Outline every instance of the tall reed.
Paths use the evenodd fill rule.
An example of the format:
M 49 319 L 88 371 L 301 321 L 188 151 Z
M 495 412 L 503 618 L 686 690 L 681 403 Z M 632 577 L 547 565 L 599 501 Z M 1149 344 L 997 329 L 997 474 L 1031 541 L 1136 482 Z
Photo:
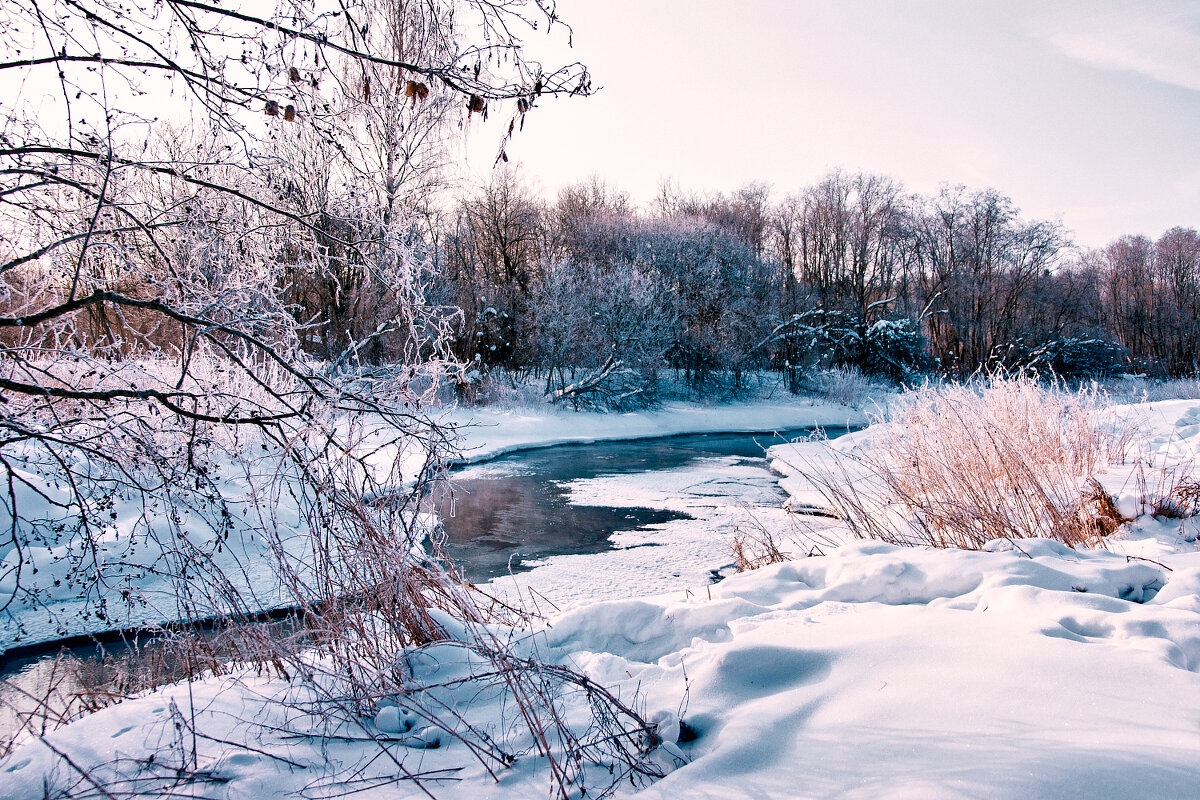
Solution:
M 1046 386 L 1029 376 L 999 376 L 964 384 L 928 386 L 910 390 L 894 404 L 866 453 L 847 453 L 830 448 L 823 462 L 796 466 L 856 535 L 895 543 L 976 549 L 993 540 L 1050 537 L 1074 546 L 1099 544 L 1119 524 L 1112 499 L 1091 477 L 1111 464 L 1122 461 L 1134 432 L 1131 426 L 1103 418 L 1105 396 L 1094 388 L 1071 391 L 1061 386 Z

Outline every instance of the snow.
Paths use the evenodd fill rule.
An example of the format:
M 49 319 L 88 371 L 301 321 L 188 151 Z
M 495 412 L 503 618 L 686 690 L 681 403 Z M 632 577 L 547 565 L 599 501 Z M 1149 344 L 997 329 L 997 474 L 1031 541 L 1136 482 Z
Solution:
M 677 714 L 697 737 L 664 752 L 675 769 L 639 797 L 969 797 L 1186 796 L 1192 793 L 1200 730 L 1200 564 L 1179 560 L 1171 571 L 1103 551 L 1075 552 L 1047 540 L 1022 542 L 1027 553 L 939 551 L 866 543 L 732 577 L 703 594 L 614 600 L 568 611 L 550 620 L 538 637 L 542 657 L 571 664 L 628 695 L 640 690 L 648 716 L 670 723 Z M 170 730 L 170 701 L 190 714 L 187 692 L 179 687 L 101 711 L 47 737 L 77 763 L 99 766 L 119 752 L 130 759 L 147 754 Z M 454 740 L 426 750 L 431 735 L 386 706 L 363 725 L 402 738 L 395 748 L 409 769 L 463 768 L 459 782 L 432 787 L 440 797 L 522 798 L 544 794 L 545 776 L 522 761 L 494 785 Z M 246 741 L 249 718 L 283 713 L 270 700 L 289 690 L 281 681 L 204 681 L 191 689 L 202 725 L 213 738 Z M 290 796 L 320 776 L 231 746 L 202 742 L 199 764 L 228 778 L 227 797 Z M 35 741 L 0 765 L 4 797 L 37 797 L 56 757 Z M 251 744 L 300 763 L 352 762 L 361 747 L 315 737 L 292 739 L 258 733 Z M 424 659 L 433 675 L 452 676 L 462 659 L 448 646 Z M 399 784 L 385 791 L 418 797 L 414 786 Z M 496 702 L 480 699 L 470 710 L 482 714 Z
M 619 785 L 618 798 L 889 798 L 1193 796 L 1200 745 L 1200 548 L 1191 534 L 1197 521 L 1155 519 L 1144 514 L 1110 541 L 1110 550 L 1074 550 L 1044 539 L 996 543 L 981 551 L 939 550 L 850 541 L 816 555 L 706 583 L 707 568 L 717 554 L 667 527 L 630 535 L 663 540 L 661 547 L 636 547 L 545 566 L 520 576 L 530 587 L 575 594 L 532 633 L 493 629 L 492 635 L 514 637 L 519 651 L 578 669 L 641 707 L 670 737 L 654 754 L 667 776 L 646 786 Z M 170 749 L 176 720 L 193 718 L 209 737 L 198 742 L 195 764 L 226 781 L 212 790 L 224 797 L 280 797 L 361 789 L 360 797 L 424 797 L 412 782 L 326 786 L 339 766 L 364 779 L 396 772 L 371 746 L 300 730 L 308 723 L 279 701 L 301 690 L 285 682 L 252 675 L 238 675 L 166 689 L 93 714 L 21 747 L 0 764 L 0 798 L 33 798 L 79 778 L 50 745 L 114 789 L 119 766 L 157 751 L 167 759 L 193 747 Z M 548 795 L 545 761 L 527 752 L 530 743 L 499 723 L 504 696 L 464 685 L 444 696 L 468 724 L 492 724 L 522 756 L 494 782 L 459 741 L 413 722 L 409 697 L 364 713 L 361 731 L 395 739 L 389 750 L 409 771 L 458 770 L 425 787 L 446 798 L 524 798 Z M 632 502 L 713 514 L 691 524 L 717 537 L 734 518 L 724 481 L 766 493 L 773 488 L 737 460 L 714 459 L 650 479 L 599 477 L 570 485 L 575 502 L 600 502 L 616 492 Z M 1200 446 L 1200 401 L 1172 401 L 1111 410 L 1140 420 L 1142 456 L 1099 477 L 1129 511 L 1144 511 L 1145 462 L 1157 470 L 1190 470 Z M 477 440 L 482 453 L 563 437 L 598 438 L 601 428 L 513 416 L 513 431 Z M 416 679 L 445 685 L 470 667 L 461 647 L 448 643 L 412 655 Z M 771 450 L 793 507 L 813 502 L 795 466 L 801 458 L 820 458 L 822 444 L 800 443 Z M 671 567 L 657 560 L 668 550 L 682 550 L 680 580 L 693 581 L 690 591 L 660 587 L 647 576 Z M 871 447 L 871 429 L 829 443 L 842 451 Z M 646 564 L 639 592 L 612 576 Z M 652 428 L 649 421 L 614 420 L 613 432 L 631 434 Z M 566 700 L 569 720 L 582 725 L 583 702 Z M 831 539 L 838 534 L 831 522 L 816 520 Z
M 742 529 L 763 525 L 779 531 L 792 528 L 776 480 L 759 458 L 708 457 L 678 468 L 651 472 L 602 476 L 565 483 L 570 502 L 580 505 L 610 506 L 617 497 L 622 505 L 679 511 L 691 517 L 612 535 L 613 550 L 598 554 L 553 556 L 534 570 L 492 580 L 485 588 L 509 602 L 542 607 L 546 600 L 559 609 L 582 603 L 641 594 L 673 592 L 680 598 L 690 592 L 703 591 L 715 570 L 730 571 L 734 560 L 730 540 Z M 764 436 L 764 446 L 772 440 Z
M 213 454 L 209 466 L 222 496 L 228 501 L 228 516 L 220 515 L 218 506 L 173 485 L 174 499 L 132 491 L 114 492 L 109 521 L 94 538 L 94 551 L 81 536 L 70 536 L 79 506 L 38 469 L 14 470 L 24 482 L 16 501 L 23 520 L 42 532 L 20 551 L 9 543 L 0 547 L 0 600 L 6 603 L 0 619 L 0 651 L 12 646 L 113 629 L 157 624 L 178 618 L 175 578 L 186 552 L 211 556 L 211 562 L 191 559 L 199 581 L 212 566 L 230 578 L 248 604 L 270 609 L 283 601 L 265 554 L 269 552 L 261 532 L 266 525 L 279 532 L 282 543 L 303 547 L 301 512 L 283 483 L 271 480 L 280 463 L 268 458 L 232 460 L 227 453 Z M 12 524 L 9 505 L 0 510 L 0 522 L 6 529 Z M 26 458 L 33 463 L 43 454 L 26 451 L 13 459 Z M 163 543 L 170 543 L 178 550 L 174 557 L 165 553 Z M 100 599 L 107 605 L 104 613 L 97 613 Z M 25 563 L 18 586 L 18 564 Z M 89 517 L 102 516 L 93 509 Z
M 695 433 L 762 433 L 806 427 L 859 427 L 866 424 L 867 416 L 860 410 L 836 404 L 789 399 L 772 401 L 738 402 L 718 405 L 678 402 L 667 403 L 658 409 L 617 414 L 570 411 L 549 406 L 504 410 L 460 407 L 445 415 L 441 422 L 459 426 L 462 436 L 463 460 L 469 463 L 487 460 L 508 452 L 568 443 L 581 444 L 602 441 L 614 441 Z
M 684 715 L 702 735 L 684 751 L 694 760 L 643 794 L 648 797 L 998 797 L 1115 796 L 1134 790 L 1164 797 L 1189 794 L 1188 763 L 1196 757 L 1200 704 L 1184 696 L 1198 685 L 1178 642 L 1191 643 L 1191 666 L 1195 668 L 1195 610 L 1138 605 L 1096 593 L 1075 593 L 1066 584 L 1105 574 L 1105 582 L 1144 581 L 1143 566 L 1125 576 L 1115 556 L 1067 562 L 1053 551 L 1030 562 L 1018 555 L 897 551 L 884 545 L 854 545 L 819 559 L 772 567 L 727 581 L 714 594 L 713 603 L 729 607 L 723 626 L 687 620 L 686 609 L 664 609 L 681 627 L 655 664 L 636 672 L 648 694 L 681 693 L 686 666 L 689 703 Z
M 204 513 L 183 510 L 177 524 L 160 499 L 136 495 L 115 498 L 112 521 L 95 556 L 103 578 L 95 590 L 82 597 L 74 566 L 90 559 L 77 539 L 52 547 L 27 547 L 23 558 L 37 573 L 27 568 L 21 576 L 21 598 L 34 591 L 40 596 L 38 605 L 18 599 L 0 613 L 0 653 L 16 644 L 27 645 L 63 637 L 172 621 L 178 616 L 172 565 L 162 570 L 162 551 L 157 542 L 173 542 L 178 535 L 191 540 L 198 552 L 213 552 L 216 566 L 232 579 L 250 604 L 269 610 L 287 602 L 270 568 L 266 542 L 255 530 L 264 525 L 280 533 L 284 549 L 301 553 L 306 544 L 303 516 L 286 483 L 272 479 L 277 469 L 287 469 L 284 454 L 272 452 L 256 459 L 237 461 L 218 451 L 210 470 L 230 505 L 232 530 L 226 544 L 217 549 L 218 531 Z M 479 462 L 507 452 L 566 443 L 581 443 L 707 432 L 765 432 L 805 426 L 865 425 L 865 415 L 847 407 L 786 398 L 781 400 L 710 405 L 672 402 L 657 410 L 616 415 L 567 411 L 548 406 L 503 411 L 459 406 L 442 413 L 437 421 L 460 431 L 464 462 Z M 24 518 L 43 520 L 46 527 L 61 522 L 69 513 L 54 504 L 67 504 L 67 494 L 39 475 L 25 472 L 27 484 L 14 483 Z M 408 481 L 423 462 L 423 453 L 387 440 L 388 433 L 366 430 L 363 441 L 379 478 L 386 478 L 399 463 L 399 479 Z M 0 549 L 0 603 L 17 590 L 17 562 L 23 555 L 14 548 Z M 93 614 L 97 592 L 103 593 L 109 609 L 103 617 Z

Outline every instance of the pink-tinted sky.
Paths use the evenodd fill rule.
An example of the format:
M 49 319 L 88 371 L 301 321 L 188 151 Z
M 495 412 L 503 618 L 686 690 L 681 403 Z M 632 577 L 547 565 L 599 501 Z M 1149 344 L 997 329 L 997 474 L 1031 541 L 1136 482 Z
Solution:
M 804 187 L 835 167 L 890 174 L 912 191 L 931 192 L 944 182 L 996 188 L 1011 196 L 1028 217 L 1061 218 L 1083 246 L 1098 246 L 1123 233 L 1157 235 L 1174 224 L 1200 228 L 1200 1 L 1080 0 L 559 0 L 559 11 L 574 27 L 574 49 L 564 55 L 587 63 L 602 89 L 596 96 L 543 102 L 507 153 L 549 197 L 563 185 L 596 174 L 647 202 L 666 178 L 695 191 L 728 191 L 753 181 L 768 182 L 777 198 Z M 466 151 L 476 175 L 486 175 L 498 132 L 475 126 Z M 528 46 L 552 59 L 564 56 L 558 37 L 533 36 Z

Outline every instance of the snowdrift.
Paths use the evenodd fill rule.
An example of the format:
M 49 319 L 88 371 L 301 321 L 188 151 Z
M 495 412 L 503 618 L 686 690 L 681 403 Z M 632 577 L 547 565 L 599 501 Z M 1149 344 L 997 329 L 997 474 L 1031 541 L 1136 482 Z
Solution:
M 1200 401 L 1175 401 L 1110 410 L 1138 417 L 1144 456 L 1097 476 L 1133 521 L 1109 539 L 1109 549 L 1073 549 L 1050 539 L 999 540 L 978 551 L 897 546 L 873 541 L 847 541 L 826 554 L 761 568 L 696 590 L 578 605 L 527 630 L 491 629 L 525 653 L 582 671 L 658 724 L 652 759 L 667 775 L 654 783 L 621 781 L 614 794 L 652 798 L 882 798 L 1193 796 L 1200 748 L 1200 550 L 1195 541 L 1196 518 L 1155 517 L 1138 464 L 1188 468 L 1200 442 Z M 510 741 L 519 757 L 493 780 L 455 738 L 413 723 L 406 697 L 363 710 L 358 738 L 312 724 L 295 713 L 294 688 L 283 681 L 243 674 L 172 688 L 107 709 L 26 744 L 0 764 L 0 798 L 41 798 L 45 786 L 99 795 L 80 775 L 125 793 L 147 792 L 148 758 L 186 758 L 215 782 L 205 787 L 226 797 L 327 796 L 352 790 L 364 797 L 528 798 L 547 794 L 546 760 L 532 755 L 532 741 Z M 465 724 L 492 726 L 503 737 L 504 695 L 454 681 L 469 667 L 461 648 L 449 643 L 414 654 L 417 679 L 437 684 Z M 795 508 L 819 501 L 793 465 L 827 445 L 800 442 L 771 450 Z M 206 738 L 176 744 L 175 721 L 192 718 Z M 870 448 L 870 429 L 829 443 L 837 449 Z M 566 710 L 572 725 L 587 726 L 586 700 L 575 699 Z M 363 737 L 388 740 L 389 759 L 376 757 Z M 593 793 L 608 786 L 600 764 L 586 786 Z M 834 521 L 814 518 L 827 539 L 838 535 Z

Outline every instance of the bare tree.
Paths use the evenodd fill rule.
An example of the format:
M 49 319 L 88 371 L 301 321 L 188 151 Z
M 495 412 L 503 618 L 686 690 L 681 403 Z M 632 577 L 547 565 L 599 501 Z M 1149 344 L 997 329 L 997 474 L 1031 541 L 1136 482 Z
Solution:
M 538 278 L 539 265 L 547 248 L 544 205 L 531 192 L 515 167 L 496 170 L 489 183 L 475 195 L 460 201 L 453 231 L 442 239 L 443 273 L 454 288 L 454 303 L 464 311 L 465 319 L 456 350 L 463 359 L 482 367 L 497 366 L 516 367 L 525 362 L 531 347 L 523 327 L 530 293 Z
M 556 240 L 565 240 L 568 245 L 590 221 L 597 218 L 611 216 L 622 217 L 633 213 L 632 202 L 628 193 L 611 186 L 601 177 L 597 175 L 586 180 L 565 187 L 559 192 L 553 211 Z
M 687 193 L 672 182 L 665 182 L 660 188 L 657 204 L 660 215 L 670 218 L 692 217 L 702 219 L 736 237 L 752 249 L 756 256 L 762 256 L 766 248 L 770 218 L 769 200 L 770 190 L 766 184 L 758 183 L 749 184 L 729 195 L 718 193 L 710 195 Z
M 3 0 L 0 71 L 17 89 L 0 122 L 0 477 L 0 589 L 6 642 L 165 620 L 246 619 L 262 608 L 293 606 L 306 629 L 294 639 L 265 643 L 249 634 L 236 658 L 256 661 L 307 687 L 301 718 L 319 721 L 302 735 L 353 734 L 383 699 L 401 697 L 428 721 L 462 740 L 489 771 L 509 766 L 522 749 L 535 749 L 547 760 L 555 795 L 581 785 L 585 764 L 603 763 L 607 781 L 655 773 L 645 760 L 654 730 L 618 699 L 571 671 L 515 652 L 480 625 L 487 614 L 453 574 L 413 553 L 427 529 L 422 512 L 423 487 L 447 456 L 450 435 L 423 412 L 443 376 L 460 368 L 449 351 L 452 319 L 426 296 L 432 253 L 412 219 L 441 162 L 440 137 L 485 115 L 507 112 L 510 122 L 497 154 L 546 95 L 589 93 L 589 76 L 581 64 L 550 71 L 523 56 L 523 31 L 560 25 L 553 3 L 540 0 L 366 0 L 324 5 L 286 0 L 250 12 L 194 0 L 122 3 L 105 0 Z M 518 750 L 436 704 L 436 693 L 413 684 L 399 654 L 451 636 L 435 606 L 463 621 L 458 643 L 517 707 Z M 588 732 L 566 726 L 560 705 L 572 682 L 597 714 Z M 381 784 L 413 777 L 388 745 L 379 745 L 365 760 L 389 764 Z
M 1197 375 L 1200 349 L 1200 238 L 1193 229 L 1172 228 L 1155 242 L 1144 236 L 1123 236 L 1101 250 L 1087 255 L 1085 260 L 1102 289 L 1101 297 L 1104 321 L 1134 358 L 1146 369 L 1175 377 Z
M 325 7 L 284 0 L 259 15 L 191 0 L 129 4 L 87 0 L 5 0 L 2 71 L 19 89 L 0 124 L 0 222 L 6 234 L 0 247 L 0 388 L 5 392 L 3 456 L 8 491 L 8 551 L 24 552 L 33 536 L 94 542 L 106 535 L 95 519 L 121 481 L 150 494 L 158 485 L 192 485 L 217 506 L 226 500 L 198 464 L 197 441 L 241 446 L 241 428 L 288 448 L 304 431 L 321 430 L 304 460 L 350 449 L 333 417 L 368 412 L 424 442 L 438 437 L 411 410 L 447 363 L 445 314 L 424 300 L 426 258 L 411 222 L 412 193 L 427 187 L 440 159 L 438 137 L 448 124 L 509 107 L 513 130 L 545 95 L 589 92 L 588 72 L 577 64 L 552 72 L 523 57 L 517 26 L 557 25 L 554 6 L 539 2 L 410 3 L 403 0 L 371 0 Z M 357 366 L 385 339 L 398 362 L 389 394 L 405 412 L 396 414 L 344 366 Z M 22 499 L 43 484 L 70 486 L 69 496 L 49 503 L 56 510 L 34 520 L 23 510 L 42 508 Z M 13 583 L 9 604 L 29 586 L 34 564 L 19 556 L 4 563 Z M 308 362 L 301 345 L 319 337 L 326 363 Z M 104 580 L 102 570 L 79 569 L 81 582 Z M 164 445 L 166 431 L 175 431 L 186 447 Z M 139 477 L 145 464 L 172 476 Z M 64 514 L 75 521 L 65 527 L 44 521 Z M 92 463 L 106 465 L 102 480 L 90 472 Z M 301 458 L 301 476 L 319 472 Z
M 1024 222 L 1010 200 L 993 191 L 968 192 L 964 187 L 947 187 L 914 211 L 908 223 L 909 265 L 916 275 L 910 282 L 919 292 L 918 304 L 932 312 L 924 316 L 933 353 L 946 369 L 967 374 L 992 363 L 1001 351 L 1022 332 L 1026 304 L 1031 301 L 1038 286 L 1052 269 L 1068 241 L 1058 224 L 1044 221 Z
M 871 323 L 869 310 L 883 307 L 874 304 L 892 295 L 897 270 L 896 237 L 899 189 L 890 178 L 863 174 L 849 175 L 838 171 L 831 174 L 790 202 L 788 256 L 799 279 L 814 295 L 821 309 L 851 311 L 865 324 Z
M 679 329 L 674 293 L 659 275 L 641 264 L 624 260 L 602 264 L 591 262 L 556 262 L 547 265 L 531 301 L 530 316 L 534 330 L 535 364 L 546 372 L 546 394 L 555 399 L 604 408 L 640 407 L 655 403 L 658 372 L 667 365 L 666 353 Z M 586 379 L 577 377 L 581 370 Z
M 1156 241 L 1155 252 L 1158 277 L 1163 289 L 1162 299 L 1169 306 L 1172 330 L 1169 347 L 1163 355 L 1166 371 L 1173 376 L 1200 376 L 1200 236 L 1195 229 L 1175 227 L 1165 233 Z

